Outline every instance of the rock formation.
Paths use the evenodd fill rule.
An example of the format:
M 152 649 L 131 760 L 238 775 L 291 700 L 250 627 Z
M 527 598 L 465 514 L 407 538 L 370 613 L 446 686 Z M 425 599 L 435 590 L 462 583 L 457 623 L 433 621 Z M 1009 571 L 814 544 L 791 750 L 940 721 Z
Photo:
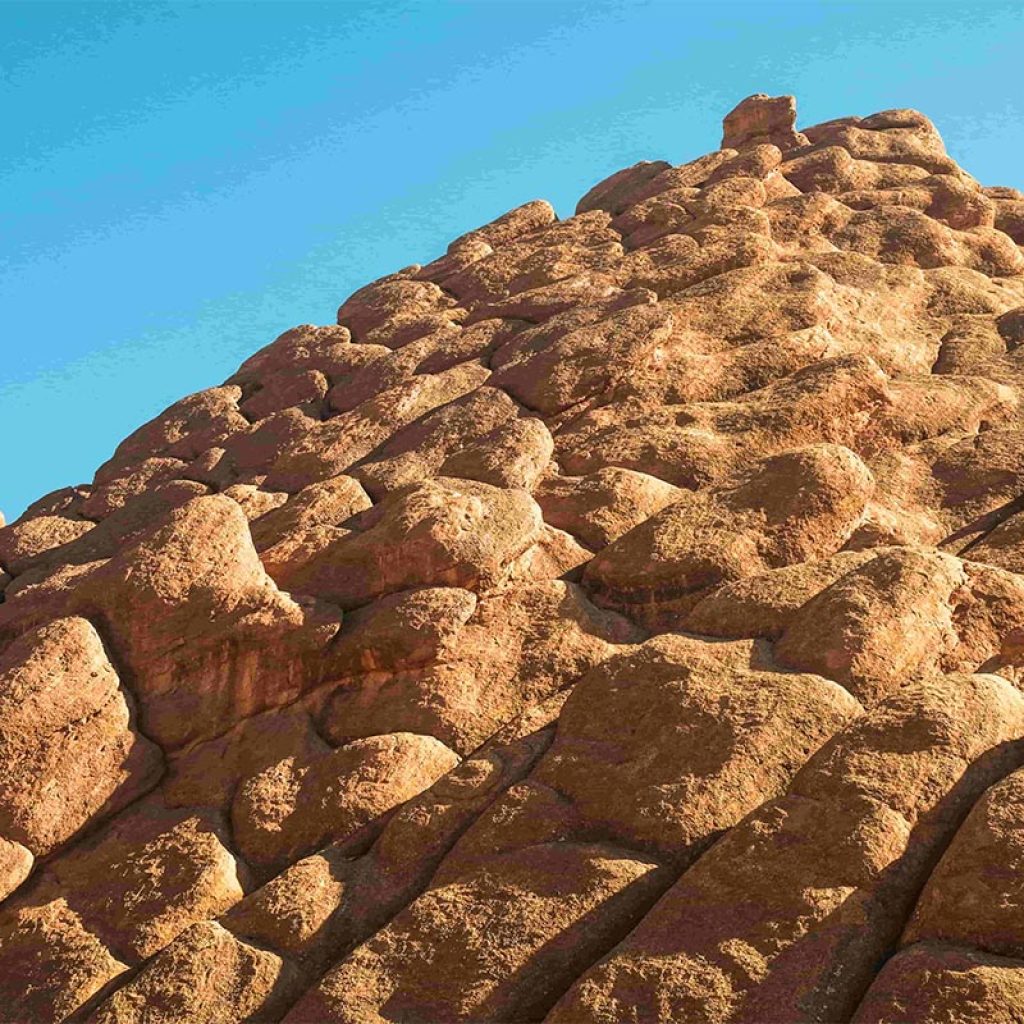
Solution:
M 644 161 L 595 185 L 565 221 L 536 200 L 454 240 L 444 256 L 366 285 L 340 305 L 336 326 L 297 326 L 249 358 L 226 383 L 183 399 L 124 440 L 90 484 L 48 494 L 0 532 L 0 1021 L 111 1024 L 494 1022 L 754 1024 L 800 1022 L 1021 1024 L 1024 1000 L 1024 193 L 981 186 L 951 159 L 923 115 L 900 109 L 798 129 L 793 98 L 753 95 L 726 117 L 721 149 L 681 165 Z

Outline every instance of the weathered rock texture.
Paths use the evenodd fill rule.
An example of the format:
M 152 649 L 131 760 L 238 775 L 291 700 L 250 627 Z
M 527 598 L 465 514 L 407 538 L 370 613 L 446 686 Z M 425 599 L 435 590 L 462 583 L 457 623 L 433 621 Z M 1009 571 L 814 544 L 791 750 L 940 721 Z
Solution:
M 722 149 L 682 165 L 642 162 L 595 185 L 568 220 L 534 200 L 455 240 L 443 257 L 369 284 L 340 305 L 337 325 L 295 327 L 253 356 L 224 384 L 184 399 L 127 438 L 89 484 L 49 494 L 0 532 L 0 1022 L 420 1022 L 1022 1024 L 1024 1008 L 1024 193 L 981 186 L 951 159 L 925 116 L 901 109 L 796 130 L 793 98 L 757 95 L 726 116 Z

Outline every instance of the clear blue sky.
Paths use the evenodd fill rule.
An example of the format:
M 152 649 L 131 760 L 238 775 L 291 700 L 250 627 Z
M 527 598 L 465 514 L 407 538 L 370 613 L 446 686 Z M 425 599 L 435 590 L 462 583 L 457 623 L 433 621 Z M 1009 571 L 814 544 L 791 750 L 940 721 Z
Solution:
M 395 269 L 439 255 L 449 239 L 523 201 L 544 196 L 565 216 L 592 182 L 641 158 L 683 161 L 718 147 L 721 116 L 752 91 L 796 93 L 802 124 L 905 105 L 922 109 L 937 123 L 951 153 L 985 183 L 1024 187 L 1024 7 L 1019 3 L 601 3 L 581 3 L 0 3 L 0 311 L 0 504 L 11 521 L 34 498 L 58 486 L 86 481 L 122 437 L 181 395 L 221 381 L 251 352 L 297 322 L 332 322 L 337 304 L 359 285 Z

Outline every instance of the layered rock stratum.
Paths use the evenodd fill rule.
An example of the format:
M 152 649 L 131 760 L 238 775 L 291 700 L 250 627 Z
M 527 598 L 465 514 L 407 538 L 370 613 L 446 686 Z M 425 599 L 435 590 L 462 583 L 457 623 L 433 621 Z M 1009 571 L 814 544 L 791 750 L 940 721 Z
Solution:
M 224 384 L 185 398 L 125 439 L 91 484 L 50 493 L 0 533 L 0 1021 L 123 1024 L 262 1022 L 804 1022 L 1021 1024 L 1024 1002 L 1024 193 L 982 186 L 950 158 L 930 121 L 908 109 L 796 129 L 794 100 L 757 95 L 727 115 L 721 149 L 679 166 L 642 162 L 596 184 L 566 221 L 536 200 L 456 239 L 443 257 L 370 283 L 342 303 L 335 326 L 297 326 L 254 355 Z

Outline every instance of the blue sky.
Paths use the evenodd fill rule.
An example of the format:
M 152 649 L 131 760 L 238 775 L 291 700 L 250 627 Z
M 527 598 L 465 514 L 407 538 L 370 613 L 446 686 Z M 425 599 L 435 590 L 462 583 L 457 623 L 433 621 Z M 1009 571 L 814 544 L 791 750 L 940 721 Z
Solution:
M 1024 187 L 1024 7 L 1019 3 L 676 3 L 591 1 L 587 3 L 0 3 L 0 105 L 4 121 L 0 176 L 0 505 L 10 521 L 38 496 L 61 485 L 88 481 L 122 436 L 182 395 L 224 380 L 245 356 L 297 322 L 332 323 L 337 305 L 355 288 L 398 267 L 438 256 L 451 238 L 530 198 L 547 197 L 564 217 L 595 180 L 640 159 L 686 160 L 718 147 L 721 118 L 738 100 L 755 91 L 796 93 L 801 124 L 906 105 L 921 109 L 937 123 L 951 153 L 984 183 Z

